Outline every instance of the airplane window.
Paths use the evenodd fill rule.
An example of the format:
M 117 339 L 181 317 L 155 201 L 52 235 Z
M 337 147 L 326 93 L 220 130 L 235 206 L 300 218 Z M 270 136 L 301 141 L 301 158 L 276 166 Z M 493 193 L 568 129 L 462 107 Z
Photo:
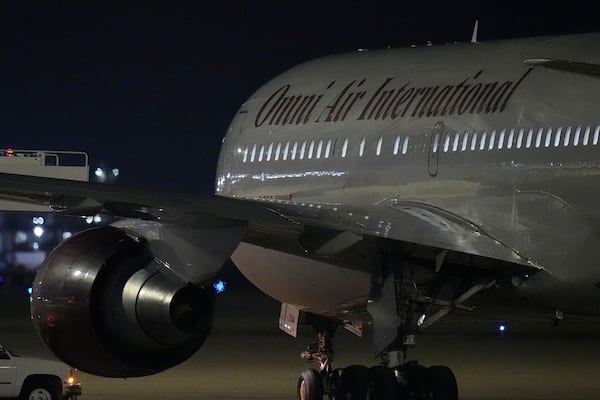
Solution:
M 250 146 L 246 145 L 244 150 L 243 153 L 243 163 L 246 163 L 247 161 L 249 149 L 249 147 Z
M 364 153 L 365 142 L 365 138 L 363 137 L 361 140 L 359 147 L 359 157 L 362 157 Z
M 286 143 L 283 151 L 282 158 L 284 161 L 287 160 L 288 154 L 290 143 L 289 141 L 287 142 Z
M 325 150 L 325 154 L 324 156 L 325 158 L 329 158 L 330 156 L 332 140 L 330 138 L 327 142 Z
M 264 145 L 261 145 L 258 159 L 259 162 L 262 162 L 264 153 L 265 147 Z
M 342 150 L 342 158 L 345 158 L 347 153 L 348 143 L 348 139 L 346 138 L 343 143 Z
M 268 147 L 266 158 L 266 161 L 270 161 L 271 159 L 272 152 L 273 148 L 273 143 L 271 142 Z
M 593 145 L 597 145 L 598 143 L 600 132 L 600 125 L 598 126 L 596 126 L 593 139 Z
M 253 162 L 254 162 L 256 154 L 257 144 L 254 144 L 252 148 L 250 161 Z
M 544 146 L 547 147 L 549 147 L 551 143 L 552 135 L 553 130 L 552 127 L 551 127 L 547 129 Z
M 524 132 L 524 128 L 521 128 L 519 131 L 518 137 L 517 140 L 517 148 L 520 149 L 522 145 L 523 138 Z
M 434 138 L 433 152 L 436 153 L 438 151 L 440 142 L 440 133 L 437 133 Z
M 468 143 L 469 135 L 467 131 L 465 131 L 463 135 L 462 145 L 460 150 L 464 152 L 467 148 Z
M 315 143 L 314 140 L 310 142 L 308 153 L 308 159 L 312 159 L 314 148 Z
M 406 154 L 408 149 L 409 139 L 408 135 L 407 137 L 406 135 L 403 141 L 402 152 L 402 154 Z
M 583 141 L 583 145 L 586 146 L 588 145 L 589 141 L 590 132 L 590 128 L 588 125 L 585 130 Z
M 471 143 L 471 149 L 472 151 L 476 150 L 477 143 L 477 139 L 478 135 L 476 131 L 475 133 L 474 131 Z
M 581 128 L 579 125 L 576 129 L 574 137 L 573 144 L 574 146 L 578 146 L 579 144 L 581 129 Z
M 571 133 L 572 129 L 570 126 L 569 126 L 566 131 L 564 139 L 564 147 L 569 146 Z
M 535 147 L 538 148 L 540 147 L 541 143 L 542 136 L 543 132 L 543 128 L 539 128 L 536 135 Z
M 513 145 L 515 129 L 513 128 L 512 128 L 509 133 L 508 139 L 507 142 L 507 149 L 511 149 Z
M 436 153 L 438 149 L 439 141 L 440 134 L 438 133 L 437 133 L 434 138 L 433 147 L 433 153 Z
M 275 154 L 275 158 L 274 156 L 275 161 L 278 161 L 280 156 L 281 146 L 281 142 L 278 142 L 276 147 Z
M 448 152 L 450 141 L 450 134 L 448 131 L 445 136 L 444 147 L 443 151 L 446 152 Z
M 554 143 L 554 147 L 559 147 L 561 139 L 562 129 L 562 127 L 558 127 L 556 133 Z
M 393 154 L 396 155 L 397 155 L 399 150 L 400 144 L 400 139 L 401 139 L 399 135 L 397 135 L 394 143 Z
M 380 136 L 377 143 L 376 151 L 376 155 L 379 156 L 381 153 L 382 144 L 383 138 Z
M 530 148 L 532 143 L 533 133 L 533 128 L 530 128 L 528 131 L 526 142 L 526 148 Z
M 301 145 L 299 159 L 303 160 L 305 155 L 307 142 L 305 141 L 303 141 Z
M 502 149 L 504 146 L 505 135 L 506 129 L 502 129 L 499 136 L 498 143 L 498 149 Z
M 455 152 L 457 151 L 459 142 L 460 140 L 460 133 L 456 131 L 453 143 L 452 151 Z
M 295 141 L 292 147 L 291 156 L 291 160 L 295 160 L 297 152 L 298 143 L 299 142 Z
M 490 135 L 490 139 L 489 143 L 488 150 L 493 150 L 495 142 L 496 132 L 497 131 L 493 130 Z
M 323 144 L 323 140 L 319 140 L 317 147 L 316 157 L 318 160 L 321 156 Z
M 480 145 L 479 151 L 480 150 L 484 150 L 485 148 L 487 133 L 488 132 L 483 131 L 481 136 Z

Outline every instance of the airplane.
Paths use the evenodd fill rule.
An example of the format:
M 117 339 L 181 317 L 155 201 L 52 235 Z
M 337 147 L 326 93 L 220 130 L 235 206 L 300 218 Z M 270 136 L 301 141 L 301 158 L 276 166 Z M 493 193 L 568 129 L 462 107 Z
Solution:
M 583 34 L 357 52 L 320 58 L 294 67 L 263 85 L 239 108 L 223 140 L 216 173 L 215 195 L 190 195 L 155 192 L 35 176 L 0 173 L 1 208 L 24 211 L 41 209 L 71 215 L 92 215 L 103 212 L 120 218 L 113 224 L 84 231 L 59 244 L 41 266 L 34 283 L 31 305 L 32 319 L 46 345 L 64 362 L 86 372 L 113 378 L 154 374 L 180 363 L 195 353 L 209 334 L 214 314 L 215 295 L 211 286 L 222 264 L 229 258 L 254 285 L 282 303 L 281 328 L 293 336 L 301 320 L 316 328 L 317 339 L 302 356 L 318 361 L 319 368 L 302 371 L 297 388 L 299 399 L 403 399 L 458 400 L 458 386 L 451 368 L 405 361 L 416 335 L 455 310 L 473 310 L 472 300 L 484 298 L 490 288 L 529 299 L 559 322 L 567 314 L 597 314 L 600 310 L 600 275 L 595 254 L 600 242 L 600 193 L 598 189 L 600 134 L 600 33 Z M 374 351 L 381 363 L 371 368 L 357 365 L 333 369 L 333 334 L 342 327 L 360 334 L 362 323 L 373 325 Z

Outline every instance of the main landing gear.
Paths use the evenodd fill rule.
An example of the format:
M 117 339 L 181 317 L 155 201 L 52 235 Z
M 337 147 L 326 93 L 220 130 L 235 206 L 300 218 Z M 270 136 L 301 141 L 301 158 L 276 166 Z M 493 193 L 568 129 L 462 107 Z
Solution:
M 434 366 L 427 368 L 414 361 L 396 365 L 392 364 L 404 358 L 400 353 L 405 354 L 405 350 L 386 352 L 382 355 L 382 363 L 371 368 L 361 365 L 352 365 L 342 369 L 332 369 L 333 352 L 332 340 L 336 325 L 332 325 L 327 329 L 317 331 L 318 340 L 301 355 L 303 359 L 318 361 L 319 369 L 305 369 L 299 376 L 297 386 L 298 400 L 321 400 L 326 396 L 333 400 L 458 400 L 458 392 L 456 380 L 452 371 L 447 366 Z
M 360 365 L 354 365 L 341 369 L 332 369 L 332 363 L 334 354 L 332 341 L 338 322 L 317 317 L 313 319 L 313 325 L 317 330 L 317 341 L 300 355 L 304 359 L 318 361 L 320 370 L 312 369 L 304 370 L 300 375 L 297 386 L 299 400 L 322 400 L 325 394 L 331 399 L 364 400 L 368 399 L 397 400 L 399 385 L 393 369 L 381 365 L 370 368 Z
M 468 290 L 448 301 L 436 299 L 438 289 L 433 289 L 424 294 L 419 293 L 414 277 L 407 266 L 394 267 L 391 263 L 384 262 L 381 274 L 374 274 L 372 284 L 372 291 L 367 309 L 373 320 L 375 351 L 380 360 L 380 364 L 369 368 L 361 365 L 352 365 L 342 369 L 333 369 L 332 364 L 334 354 L 332 338 L 340 322 L 312 315 L 310 322 L 317 331 L 317 341 L 301 354 L 303 359 L 318 361 L 319 369 L 308 369 L 302 372 L 298 380 L 297 391 L 300 400 L 322 400 L 325 395 L 333 400 L 458 400 L 458 391 L 456 379 L 450 368 L 441 365 L 428 367 L 419 364 L 415 361 L 406 361 L 407 350 L 414 346 L 414 334 L 426 326 L 430 325 L 455 308 L 468 309 L 462 302 L 490 284 L 489 282 L 470 285 Z M 437 306 L 439 310 L 425 320 L 425 311 Z

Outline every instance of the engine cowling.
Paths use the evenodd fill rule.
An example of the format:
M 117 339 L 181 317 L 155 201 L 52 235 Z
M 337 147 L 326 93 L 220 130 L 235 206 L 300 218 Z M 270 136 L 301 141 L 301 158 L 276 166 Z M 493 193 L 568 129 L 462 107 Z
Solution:
M 215 297 L 213 289 L 190 284 L 173 273 L 166 262 L 155 259 L 145 239 L 122 229 L 106 226 L 88 230 L 73 236 L 58 246 L 46 259 L 38 272 L 34 281 L 31 304 L 32 319 L 42 339 L 55 355 L 66 363 L 88 373 L 109 377 L 128 377 L 150 375 L 179 364 L 195 353 L 205 340 L 213 324 Z

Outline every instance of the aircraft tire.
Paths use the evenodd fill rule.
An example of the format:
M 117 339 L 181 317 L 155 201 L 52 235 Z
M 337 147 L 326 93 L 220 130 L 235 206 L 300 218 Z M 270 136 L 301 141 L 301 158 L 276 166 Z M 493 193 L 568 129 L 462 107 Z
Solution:
M 458 400 L 458 389 L 455 376 L 451 369 L 445 366 L 432 366 L 427 369 L 427 379 L 429 388 L 432 395 L 431 400 Z
M 298 400 L 323 400 L 323 381 L 320 374 L 317 370 L 313 369 L 307 369 L 302 371 L 298 379 L 297 388 Z
M 396 400 L 399 398 L 398 383 L 393 370 L 384 366 L 375 366 L 370 368 L 370 379 L 371 383 L 370 386 L 372 391 L 370 399 L 383 400 Z
M 366 400 L 371 386 L 370 371 L 366 366 L 358 365 L 352 365 L 345 368 L 341 375 L 335 398 L 337 399 L 350 400 Z
M 405 383 L 399 386 L 400 398 L 405 398 L 424 399 L 431 400 L 431 397 L 429 385 L 428 368 L 414 362 L 410 362 L 401 367 L 397 368 L 404 379 Z
M 333 398 L 337 396 L 341 379 L 344 369 L 342 368 L 337 368 L 332 371 L 332 372 L 329 377 L 331 393 L 333 394 Z

